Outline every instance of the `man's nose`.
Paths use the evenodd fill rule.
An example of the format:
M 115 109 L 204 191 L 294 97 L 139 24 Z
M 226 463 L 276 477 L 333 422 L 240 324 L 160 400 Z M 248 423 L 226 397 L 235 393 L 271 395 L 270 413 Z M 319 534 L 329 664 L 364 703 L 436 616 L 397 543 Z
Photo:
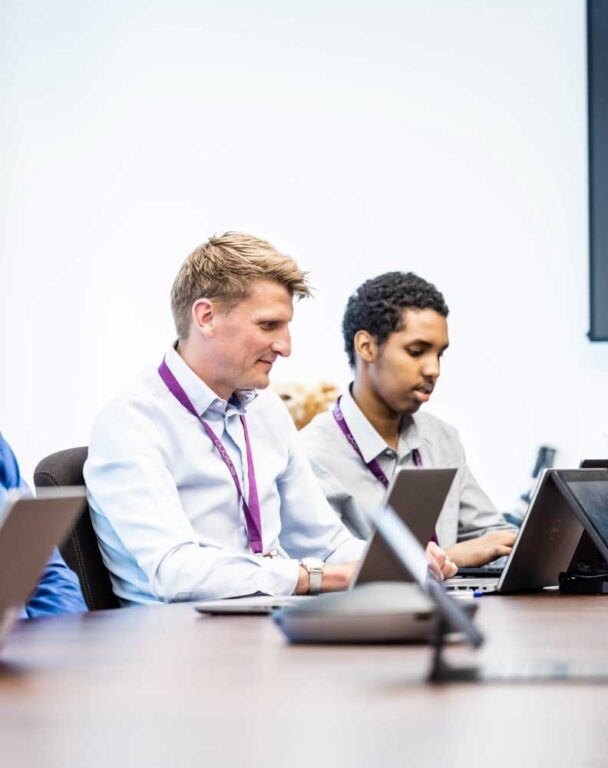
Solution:
M 275 339 L 272 345 L 272 350 L 277 354 L 284 357 L 290 356 L 291 352 L 291 336 L 289 330 L 285 330 Z
M 426 357 L 423 363 L 421 372 L 424 377 L 432 379 L 433 381 L 439 377 L 440 373 L 440 360 L 438 356 L 430 355 Z

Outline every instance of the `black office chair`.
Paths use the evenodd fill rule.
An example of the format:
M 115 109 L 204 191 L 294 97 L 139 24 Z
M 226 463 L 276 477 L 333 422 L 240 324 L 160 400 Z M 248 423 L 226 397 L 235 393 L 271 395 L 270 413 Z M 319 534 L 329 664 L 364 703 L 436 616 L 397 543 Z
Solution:
M 78 575 L 86 602 L 90 610 L 106 609 L 119 607 L 120 603 L 112 590 L 110 576 L 103 562 L 87 505 L 85 510 L 70 532 L 61 549 L 61 553 L 66 562 Z M 78 447 L 53 453 L 40 461 L 34 472 L 34 483 L 36 488 L 66 486 L 84 486 L 83 466 L 88 454 L 88 447 Z

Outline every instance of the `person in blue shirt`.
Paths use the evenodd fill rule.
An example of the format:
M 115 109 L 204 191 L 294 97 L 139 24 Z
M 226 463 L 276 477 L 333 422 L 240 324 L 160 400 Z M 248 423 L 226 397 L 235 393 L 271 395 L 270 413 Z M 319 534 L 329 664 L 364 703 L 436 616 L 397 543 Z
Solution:
M 55 550 L 46 566 L 35 590 L 23 611 L 21 618 L 31 618 L 48 615 L 86 612 L 87 608 L 77 576 L 65 563 L 59 552 Z M 17 489 L 30 495 L 30 490 L 21 476 L 16 457 L 8 444 L 0 433 L 0 515 L 5 505 L 8 490 Z

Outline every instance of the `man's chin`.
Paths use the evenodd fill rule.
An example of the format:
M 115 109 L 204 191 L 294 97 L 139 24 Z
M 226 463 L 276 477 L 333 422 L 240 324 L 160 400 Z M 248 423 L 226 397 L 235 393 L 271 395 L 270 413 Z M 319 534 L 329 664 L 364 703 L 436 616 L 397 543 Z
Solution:
M 421 407 L 424 404 L 414 399 L 409 399 L 403 406 L 400 410 L 401 413 L 405 415 L 411 415 L 417 412 Z
M 244 390 L 261 390 L 266 388 L 270 385 L 270 380 L 268 375 L 260 374 L 255 375 L 257 376 L 253 376 L 239 387 L 239 389 Z

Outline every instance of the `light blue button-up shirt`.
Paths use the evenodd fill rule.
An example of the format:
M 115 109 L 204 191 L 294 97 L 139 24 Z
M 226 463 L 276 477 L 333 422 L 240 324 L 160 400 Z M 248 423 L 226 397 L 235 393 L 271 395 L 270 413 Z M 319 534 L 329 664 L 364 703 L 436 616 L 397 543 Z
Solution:
M 244 494 L 248 498 L 246 451 L 240 415 L 246 413 L 260 503 L 264 553 L 276 549 L 280 556 L 266 559 L 250 551 L 242 505 L 228 469 L 199 421 L 178 402 L 161 379 L 156 368 L 147 371 L 102 409 L 95 422 L 84 472 L 94 526 L 105 563 L 111 573 L 114 591 L 126 603 L 221 598 L 259 593 L 280 595 L 294 593 L 299 573 L 299 559 L 313 555 L 334 563 L 358 560 L 365 544 L 352 536 L 327 503 L 300 444 L 299 437 L 283 403 L 272 391 L 239 393 L 228 402 L 218 397 L 188 366 L 173 348 L 166 353 L 166 363 L 196 408 L 223 443 L 238 472 Z

